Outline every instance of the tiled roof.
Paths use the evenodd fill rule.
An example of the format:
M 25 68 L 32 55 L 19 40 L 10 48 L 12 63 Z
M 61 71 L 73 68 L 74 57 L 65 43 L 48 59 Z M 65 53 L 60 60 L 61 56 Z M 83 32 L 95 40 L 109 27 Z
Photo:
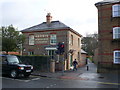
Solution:
M 107 4 L 116 3 L 120 2 L 120 0 L 104 0 L 99 2 L 98 2 L 95 4 L 96 6 L 103 5 Z
M 49 24 L 48 24 L 45 22 L 42 23 L 31 27 L 29 28 L 27 28 L 21 31 L 21 32 L 25 32 L 38 31 L 45 31 L 50 30 L 63 29 L 71 29 L 71 28 L 59 21 L 53 21 Z

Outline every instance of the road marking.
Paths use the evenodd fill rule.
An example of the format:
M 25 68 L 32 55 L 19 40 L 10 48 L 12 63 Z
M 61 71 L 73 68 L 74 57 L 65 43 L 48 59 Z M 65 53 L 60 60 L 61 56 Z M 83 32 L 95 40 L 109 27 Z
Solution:
M 4 79 L 2 78 L 10 80 L 15 80 L 15 79 L 4 77 L 1 78 Z
M 46 88 L 50 88 L 48 85 Z
M 49 85 L 52 87 L 54 85 Z
M 35 78 L 28 80 L 20 79 L 16 79 L 4 77 L 0 77 L 1 78 L 7 79 L 10 80 L 14 80 L 22 82 L 31 82 L 29 81 L 39 80 L 41 78 Z
M 120 85 L 120 83 L 115 83 L 103 82 L 96 82 L 98 83 L 111 85 Z
M 26 80 L 23 82 L 28 82 L 32 80 Z
M 50 88 L 56 86 L 58 84 L 52 84 L 48 86 L 45 88 Z
M 39 80 L 41 78 L 33 78 L 35 79 L 30 79 L 33 80 Z
M 56 85 L 55 83 L 54 85 Z

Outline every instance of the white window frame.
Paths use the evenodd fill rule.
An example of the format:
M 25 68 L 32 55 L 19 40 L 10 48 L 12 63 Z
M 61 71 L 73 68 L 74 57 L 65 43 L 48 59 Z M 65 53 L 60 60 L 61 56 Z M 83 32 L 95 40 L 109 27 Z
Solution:
M 50 44 L 52 45 L 56 45 L 57 41 L 57 39 L 56 34 L 52 34 L 51 36 L 50 34 Z
M 114 27 L 113 30 L 113 39 L 119 39 L 120 37 L 120 27 Z
M 29 45 L 34 45 L 34 35 L 29 35 Z
M 114 50 L 114 64 L 120 64 L 120 56 L 116 56 L 116 53 L 120 53 L 119 49 L 118 51 L 117 49 L 115 52 Z M 116 59 L 119 59 L 119 61 L 116 61 Z
M 49 56 L 53 56 L 55 54 L 55 50 L 48 50 L 48 54 Z
M 120 17 L 120 4 L 116 4 L 112 6 L 112 16 L 115 17 Z

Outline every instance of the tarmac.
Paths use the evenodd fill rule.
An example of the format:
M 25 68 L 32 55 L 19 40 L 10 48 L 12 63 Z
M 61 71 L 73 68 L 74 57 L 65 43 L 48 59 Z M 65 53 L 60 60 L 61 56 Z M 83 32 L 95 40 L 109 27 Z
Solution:
M 35 71 L 31 74 L 33 75 L 42 77 L 53 78 L 59 79 L 74 80 L 92 80 L 97 81 L 101 83 L 112 84 L 116 84 L 120 85 L 120 75 L 119 75 L 116 73 L 97 73 L 97 67 L 94 63 L 93 64 L 90 60 L 87 65 L 83 66 L 84 67 L 77 68 L 77 71 L 69 70 L 62 72 L 64 71 L 57 71 L 53 73 L 49 72 L 45 72 Z

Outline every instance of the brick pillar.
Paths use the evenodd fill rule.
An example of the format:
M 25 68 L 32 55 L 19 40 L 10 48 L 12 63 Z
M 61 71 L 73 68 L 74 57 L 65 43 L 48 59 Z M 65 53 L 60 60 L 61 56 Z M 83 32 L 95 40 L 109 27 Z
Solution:
M 50 64 L 50 72 L 54 73 L 55 71 L 55 60 L 51 59 Z

